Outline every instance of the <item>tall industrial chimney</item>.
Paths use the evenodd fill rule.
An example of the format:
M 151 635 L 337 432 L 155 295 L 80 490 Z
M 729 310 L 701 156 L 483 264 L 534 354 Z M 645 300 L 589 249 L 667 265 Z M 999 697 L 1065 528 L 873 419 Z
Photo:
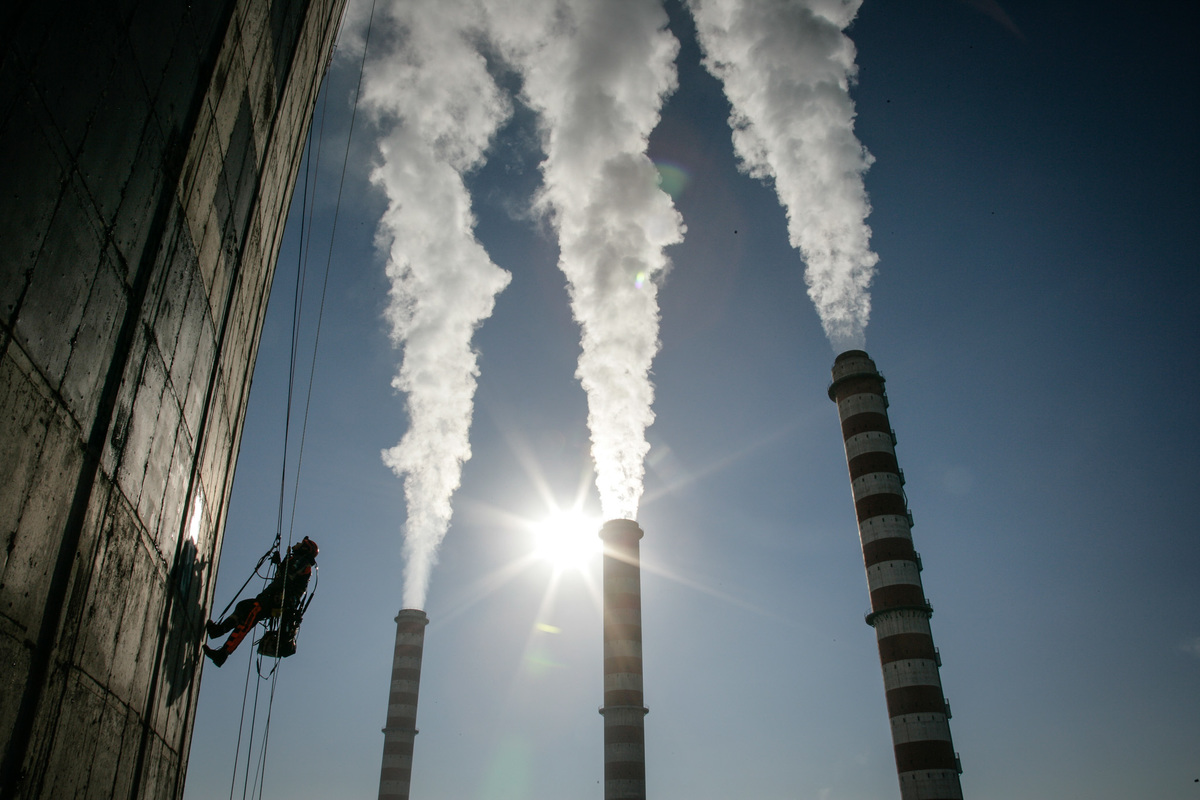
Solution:
M 962 796 L 959 759 L 953 747 L 948 721 L 951 712 L 942 692 L 939 673 L 940 656 L 933 642 L 929 624 L 932 608 L 925 597 L 920 576 L 921 562 L 911 539 L 912 520 L 903 488 L 904 479 L 895 457 L 895 435 L 890 426 L 883 378 L 866 352 L 851 349 L 834 359 L 829 397 L 838 404 L 872 608 L 865 621 L 876 630 L 902 800 L 959 800 Z
M 644 533 L 633 520 L 617 519 L 605 522 L 599 534 L 604 544 L 603 571 L 604 598 L 603 621 L 604 651 L 604 707 L 599 710 L 604 717 L 604 800 L 646 800 L 645 775 L 644 717 L 649 711 L 644 705 L 643 687 L 639 541 Z
M 414 741 L 417 734 L 416 719 L 425 627 L 429 623 L 426 614 L 419 609 L 402 609 L 396 617 L 397 630 L 386 727 L 382 731 L 385 736 L 380 779 L 379 800 L 408 800 L 410 787 Z

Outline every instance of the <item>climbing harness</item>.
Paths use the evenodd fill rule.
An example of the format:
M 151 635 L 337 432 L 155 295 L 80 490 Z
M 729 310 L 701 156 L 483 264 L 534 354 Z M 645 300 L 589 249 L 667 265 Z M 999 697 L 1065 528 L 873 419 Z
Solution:
M 255 577 L 263 578 L 265 588 L 276 581 L 283 581 L 277 602 L 263 607 L 255 624 L 261 623 L 265 629 L 262 634 L 254 643 L 259 657 L 259 673 L 262 678 L 270 677 L 270 673 L 262 674 L 262 657 L 278 659 L 294 655 L 296 651 L 296 639 L 300 625 L 315 595 L 319 570 L 314 563 L 311 568 L 314 581 L 311 588 L 306 587 L 298 597 L 287 596 L 286 577 L 281 577 L 279 571 L 284 568 L 287 558 L 281 558 L 279 548 L 274 546 L 259 559 L 252 572 L 217 618 L 224 620 L 245 589 Z M 273 564 L 273 570 L 265 575 L 261 572 L 263 565 L 269 563 Z
M 318 569 L 315 564 L 311 567 L 314 583 L 311 589 L 306 588 L 303 594 L 295 598 L 290 598 L 283 594 L 278 608 L 266 608 L 265 631 L 256 644 L 259 657 L 259 672 L 261 677 L 261 660 L 263 656 L 278 660 L 296 654 L 296 639 L 301 622 L 315 594 Z M 281 564 L 277 570 L 282 568 Z

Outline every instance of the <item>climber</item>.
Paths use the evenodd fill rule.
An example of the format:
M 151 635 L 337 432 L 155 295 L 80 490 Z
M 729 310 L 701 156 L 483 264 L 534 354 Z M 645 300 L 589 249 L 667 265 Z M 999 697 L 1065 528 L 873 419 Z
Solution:
M 266 588 L 255 597 L 239 601 L 231 614 L 220 622 L 209 621 L 205 624 L 208 638 L 215 638 L 232 631 L 223 644 L 215 648 L 204 645 L 203 651 L 219 668 L 260 619 L 279 617 L 282 636 L 294 646 L 294 638 L 303 610 L 302 605 L 318 552 L 317 544 L 305 536 L 301 541 L 290 547 L 287 555 L 281 562 L 277 550 L 271 554 L 271 560 L 276 566 L 276 571 Z M 280 657 L 292 652 L 279 652 Z M 265 655 L 277 655 L 274 651 Z

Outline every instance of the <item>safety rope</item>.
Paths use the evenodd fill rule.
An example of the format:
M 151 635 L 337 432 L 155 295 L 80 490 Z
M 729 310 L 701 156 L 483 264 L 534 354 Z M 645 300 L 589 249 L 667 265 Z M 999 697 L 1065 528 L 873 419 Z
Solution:
M 261 681 L 255 681 L 255 690 L 254 701 L 249 729 L 251 734 L 247 743 L 245 777 L 244 775 L 242 800 L 246 800 L 248 784 L 250 761 L 253 751 L 254 735 L 257 715 L 259 694 L 261 686 Z
M 283 513 L 285 498 L 288 447 L 298 338 L 299 316 L 305 279 L 303 254 L 309 231 L 308 225 L 311 221 L 307 214 L 310 173 L 314 171 L 311 130 L 308 138 L 302 198 L 299 253 L 297 264 L 297 278 L 293 304 L 290 364 L 285 415 L 284 438 L 279 503 L 275 536 L 271 547 L 260 559 L 251 575 L 235 595 L 218 619 L 222 620 L 268 557 L 280 552 Z M 251 711 L 242 796 L 245 800 L 249 789 L 250 760 L 253 754 L 261 677 L 261 660 L 257 661 L 260 680 L 255 681 L 255 693 Z M 250 671 L 256 661 L 253 656 L 248 662 L 231 784 L 230 800 L 233 800 L 243 735 L 246 727 L 245 714 L 248 696 Z M 323 104 L 320 129 L 322 138 L 325 107 Z M 316 150 L 319 156 L 322 142 L 319 136 Z M 249 646 L 253 647 L 255 643 L 252 636 Z M 283 566 L 281 558 L 276 570 Z M 329 97 L 326 90 L 325 101 Z
M 319 342 L 335 238 L 357 110 L 361 92 L 361 87 L 372 28 L 376 0 L 372 0 L 372 4 L 366 33 L 364 39 L 364 47 L 348 131 L 345 150 L 333 216 L 318 312 L 312 359 L 305 403 L 294 488 L 289 535 L 294 524 L 298 493 L 298 485 L 302 463 L 315 369 L 316 358 Z
M 233 598 L 215 619 L 223 619 L 236 602 L 241 593 L 255 576 L 258 575 L 258 571 L 274 550 L 272 547 L 272 550 L 268 550 L 259 560 L 254 569 L 246 580 L 233 596 Z
M 244 726 L 246 703 L 248 692 L 251 665 L 248 661 L 243 695 L 237 743 L 235 749 L 234 768 L 231 777 L 230 796 L 230 800 L 232 800 L 236 784 L 237 761 L 241 751 L 241 743 Z
M 281 550 L 286 489 L 287 455 L 299 340 L 299 330 L 307 266 L 316 189 L 314 181 L 314 201 L 311 208 L 308 203 L 308 184 L 310 168 L 315 173 L 319 165 L 329 91 L 325 91 L 321 114 L 315 165 L 310 135 L 302 198 L 300 240 L 296 288 L 293 301 L 292 331 L 282 469 L 276 532 L 272 548 L 256 565 L 254 575 L 270 554 Z M 289 520 L 287 554 L 291 551 L 299 486 L 316 363 L 336 231 L 352 139 L 377 0 L 372 0 L 360 67 L 331 227 L 308 380 L 293 489 L 292 506 Z M 243 786 L 243 800 L 250 786 L 250 760 L 252 756 L 260 688 L 263 679 L 269 678 L 271 682 L 257 767 L 253 784 L 261 800 L 266 770 L 270 727 L 284 635 L 288 583 L 286 572 L 281 587 L 279 619 L 275 623 L 274 663 L 268 675 L 262 675 L 262 653 L 250 661 L 258 664 L 255 695 L 252 709 Z M 230 795 L 233 799 L 247 701 L 250 664 L 248 666 Z M 314 581 L 312 590 L 298 600 L 295 620 L 297 626 L 312 601 L 318 584 Z M 222 614 L 221 619 L 252 578 L 252 574 Z M 287 569 L 285 556 L 276 569 Z M 314 580 L 318 570 L 313 566 Z

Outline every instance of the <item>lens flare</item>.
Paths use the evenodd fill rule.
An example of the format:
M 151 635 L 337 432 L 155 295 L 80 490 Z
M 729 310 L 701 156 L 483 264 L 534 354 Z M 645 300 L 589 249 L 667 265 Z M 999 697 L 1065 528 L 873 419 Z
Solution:
M 679 199 L 690 181 L 690 175 L 684 168 L 672 163 L 658 160 L 655 164 L 659 174 L 659 186 L 675 200 Z

